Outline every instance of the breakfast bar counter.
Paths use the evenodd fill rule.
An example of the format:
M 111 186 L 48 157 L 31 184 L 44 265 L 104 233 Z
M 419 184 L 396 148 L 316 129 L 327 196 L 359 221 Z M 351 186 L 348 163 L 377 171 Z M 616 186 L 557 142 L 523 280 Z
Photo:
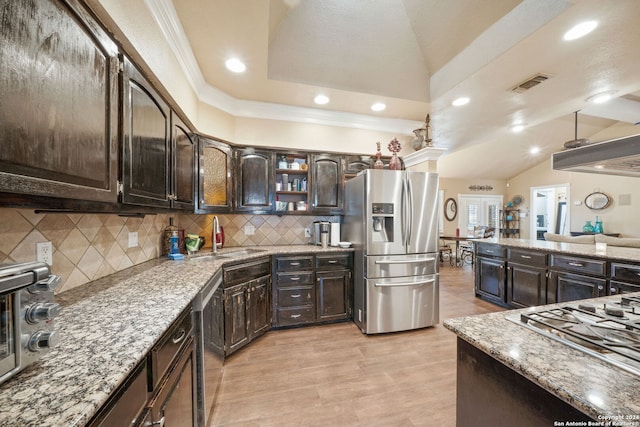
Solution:
M 603 425 L 640 426 L 640 376 L 536 332 L 507 318 L 523 312 L 532 311 L 542 307 L 532 307 L 526 309 L 506 311 L 482 315 L 444 320 L 443 325 L 458 335 L 458 426 L 475 425 L 499 425 L 495 424 L 483 424 L 483 415 L 490 419 L 496 414 L 487 414 L 487 410 L 501 408 L 499 415 L 503 425 Z M 464 367 L 470 363 L 482 371 L 482 391 L 468 396 L 469 389 L 461 386 L 461 378 L 464 385 L 469 385 L 469 376 L 474 376 Z M 519 377 L 524 385 L 524 405 L 520 408 L 519 393 L 513 383 Z M 588 303 L 601 304 L 608 301 L 620 300 L 619 296 L 610 296 L 583 301 Z M 550 405 L 558 405 L 561 416 L 551 414 Z M 511 377 L 509 384 L 501 388 L 499 384 L 507 376 Z M 541 416 L 549 416 L 549 424 L 541 423 Z M 465 422 L 469 416 L 473 417 L 472 425 Z M 506 399 L 506 408 L 501 404 L 500 399 Z M 491 381 L 492 372 L 499 377 Z M 508 419 L 510 415 L 515 417 L 512 424 Z M 472 414 L 461 414 L 461 411 L 472 411 Z M 465 399 L 467 404 L 465 408 L 460 399 Z M 564 304 L 555 304 L 547 307 L 558 307 Z M 565 411 L 572 407 L 576 412 Z M 526 408 L 532 404 L 534 408 Z

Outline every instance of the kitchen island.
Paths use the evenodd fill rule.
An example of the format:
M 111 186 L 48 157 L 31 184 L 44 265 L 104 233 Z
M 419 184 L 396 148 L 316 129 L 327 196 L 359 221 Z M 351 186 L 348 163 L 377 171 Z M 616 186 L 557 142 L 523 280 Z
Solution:
M 61 336 L 60 343 L 45 357 L 0 386 L 0 426 L 84 426 L 146 355 L 168 328 L 191 303 L 193 299 L 211 277 L 227 262 L 262 257 L 266 255 L 352 251 L 335 247 L 324 249 L 318 246 L 300 245 L 296 246 L 263 246 L 254 248 L 260 250 L 248 254 L 240 248 L 227 248 L 220 252 L 229 256 L 210 259 L 205 257 L 173 261 L 162 258 L 146 262 L 55 296 L 63 311 L 56 319 L 56 328 Z
M 458 335 L 457 426 L 500 425 L 536 426 L 553 425 L 603 425 L 640 426 L 640 376 L 533 331 L 508 319 L 520 313 L 541 308 L 537 307 L 447 320 L 443 322 L 444 326 Z M 592 299 L 583 302 L 599 303 L 620 298 L 611 296 Z M 546 307 L 556 307 L 564 304 L 554 304 Z

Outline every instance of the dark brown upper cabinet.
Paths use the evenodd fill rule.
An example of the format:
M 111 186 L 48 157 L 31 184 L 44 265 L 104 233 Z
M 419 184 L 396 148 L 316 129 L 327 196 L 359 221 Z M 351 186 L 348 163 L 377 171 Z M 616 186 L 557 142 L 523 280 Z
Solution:
M 117 47 L 78 0 L 12 0 L 2 2 L 0 9 L 0 144 L 0 192 L 115 203 L 117 199 L 117 125 L 118 121 L 117 98 Z
M 311 212 L 318 214 L 343 214 L 343 176 L 342 157 L 339 155 L 318 155 L 316 154 L 311 156 L 311 185 L 310 183 L 312 205 Z
M 197 206 L 196 213 L 204 213 L 231 212 L 233 208 L 233 189 L 232 172 L 233 168 L 232 155 L 232 151 L 230 145 L 223 142 L 202 136 L 198 136 L 199 157 Z
M 235 209 L 237 212 L 270 213 L 273 211 L 275 187 L 274 182 L 274 152 L 265 150 L 256 150 L 252 148 L 242 148 L 234 151 L 237 164 L 236 191 L 236 204 Z
M 170 109 L 132 62 L 125 57 L 122 78 L 122 141 L 123 145 L 122 162 L 122 203 L 157 207 L 170 207 L 170 113 Z
M 177 115 L 174 111 L 171 114 L 171 149 L 172 153 L 171 158 L 172 165 L 171 170 L 171 207 L 177 209 L 194 211 L 195 208 L 196 184 L 197 137 Z

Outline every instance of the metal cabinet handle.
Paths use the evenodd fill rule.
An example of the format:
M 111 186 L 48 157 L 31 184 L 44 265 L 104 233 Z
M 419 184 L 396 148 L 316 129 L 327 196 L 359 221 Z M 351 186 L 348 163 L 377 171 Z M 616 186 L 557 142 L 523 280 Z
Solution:
M 573 266 L 578 267 L 584 267 L 584 264 L 576 262 L 570 262 L 567 264 Z
M 330 264 L 334 264 L 338 262 L 337 260 L 329 260 L 328 263 Z
M 599 285 L 598 288 L 598 290 L 603 290 L 603 286 L 601 285 Z
M 300 318 L 302 316 L 299 314 L 295 314 L 297 315 L 291 315 L 290 317 L 294 319 Z
M 292 298 L 297 298 L 301 297 L 301 294 L 297 294 L 295 295 L 291 295 Z
M 290 265 L 293 266 L 299 266 L 300 264 L 300 262 L 291 262 Z
M 491 254 L 495 253 L 494 252 L 493 250 L 484 250 L 484 252 Z
M 526 255 L 521 255 L 521 258 L 527 259 L 531 259 L 533 257 Z
M 174 336 L 171 341 L 175 344 L 176 344 L 180 342 L 185 338 L 186 334 L 186 330 L 184 329 L 180 329 Z
M 299 281 L 300 279 L 300 277 L 298 276 L 296 277 L 292 277 L 288 280 L 295 281 Z
M 155 426 L 164 427 L 165 423 L 165 417 L 162 417 L 159 421 L 151 422 L 147 422 L 145 423 L 145 427 L 150 426 Z

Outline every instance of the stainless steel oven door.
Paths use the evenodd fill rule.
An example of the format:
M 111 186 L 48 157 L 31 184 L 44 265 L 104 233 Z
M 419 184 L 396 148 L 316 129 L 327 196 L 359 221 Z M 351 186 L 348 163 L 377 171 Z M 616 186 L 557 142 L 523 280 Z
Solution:
M 13 371 L 17 367 L 15 341 L 15 333 L 14 304 L 15 293 L 0 295 L 0 378 L 6 374 Z

